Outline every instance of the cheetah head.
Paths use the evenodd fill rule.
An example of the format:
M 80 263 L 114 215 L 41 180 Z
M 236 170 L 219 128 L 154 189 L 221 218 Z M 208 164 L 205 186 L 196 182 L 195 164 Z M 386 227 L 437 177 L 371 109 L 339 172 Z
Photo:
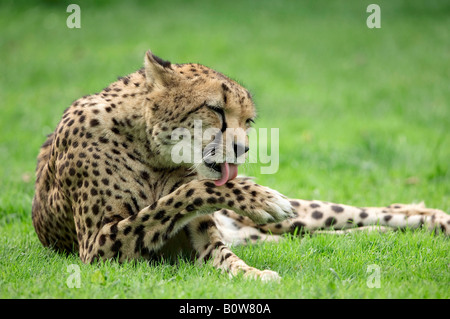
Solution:
M 148 51 L 145 56 L 145 70 L 146 82 L 149 92 L 146 102 L 146 113 L 147 137 L 155 148 L 161 163 L 172 166 L 184 166 L 194 170 L 200 179 L 213 179 L 218 187 L 237 176 L 239 164 L 243 163 L 248 153 L 248 142 L 247 131 L 253 122 L 256 115 L 255 107 L 250 94 L 247 90 L 234 81 L 214 70 L 199 64 L 173 64 L 159 58 Z

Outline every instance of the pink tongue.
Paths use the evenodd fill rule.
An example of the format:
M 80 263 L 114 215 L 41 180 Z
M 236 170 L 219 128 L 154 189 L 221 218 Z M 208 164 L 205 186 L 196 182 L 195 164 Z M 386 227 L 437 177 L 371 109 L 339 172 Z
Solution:
M 221 163 L 221 171 L 222 175 L 220 179 L 216 180 L 215 183 L 216 186 L 220 186 L 224 185 L 227 181 L 236 178 L 236 177 L 238 173 L 238 166 L 235 164 L 229 164 L 225 162 L 226 163 Z

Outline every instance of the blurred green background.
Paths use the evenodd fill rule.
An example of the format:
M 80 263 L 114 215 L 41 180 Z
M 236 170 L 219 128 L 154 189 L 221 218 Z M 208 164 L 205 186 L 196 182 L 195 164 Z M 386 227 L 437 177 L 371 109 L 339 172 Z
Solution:
M 99 91 L 119 76 L 131 73 L 142 66 L 144 52 L 149 48 L 161 57 L 177 63 L 198 62 L 223 72 L 249 88 L 255 97 L 259 112 L 257 127 L 280 127 L 280 174 L 260 177 L 263 181 L 291 196 L 322 196 L 332 200 L 358 199 L 351 177 L 363 178 L 362 184 L 377 190 L 393 179 L 409 179 L 406 186 L 421 184 L 426 189 L 435 185 L 449 189 L 448 169 L 450 146 L 448 134 L 450 121 L 449 90 L 449 3 L 444 1 L 378 1 L 381 8 L 381 29 L 369 29 L 366 25 L 368 1 L 94 1 L 79 1 L 81 12 L 81 29 L 69 29 L 66 25 L 68 1 L 2 1 L 0 16 L 1 101 L 0 136 L 0 176 L 3 182 L 14 184 L 32 175 L 39 146 L 56 125 L 64 109 L 80 96 Z M 402 198 L 404 184 L 399 184 L 396 193 L 385 193 L 386 202 L 397 197 L 401 200 L 426 199 L 422 194 L 411 194 L 412 198 Z M 332 190 L 338 180 L 341 188 L 350 188 L 341 195 Z M 449 206 L 448 196 L 434 203 Z M 259 169 L 249 168 L 247 174 L 258 175 Z M 310 194 L 311 186 L 317 193 Z
M 261 175 L 257 165 L 246 168 L 246 173 L 257 177 L 258 181 L 291 197 L 310 198 L 368 206 L 425 200 L 427 204 L 450 212 L 450 104 L 450 1 L 376 1 L 381 9 L 381 29 L 368 29 L 366 7 L 374 1 L 252 1 L 248 0 L 208 1 L 76 1 L 81 9 L 81 29 L 69 29 L 66 25 L 68 1 L 3 1 L 0 5 L 0 227 L 6 236 L 33 236 L 30 214 L 37 153 L 47 134 L 53 131 L 65 108 L 81 96 L 99 91 L 120 76 L 133 72 L 142 66 L 145 51 L 149 49 L 162 58 L 175 63 L 197 62 L 218 70 L 243 84 L 253 93 L 259 112 L 256 127 L 280 129 L 280 168 L 276 175 Z

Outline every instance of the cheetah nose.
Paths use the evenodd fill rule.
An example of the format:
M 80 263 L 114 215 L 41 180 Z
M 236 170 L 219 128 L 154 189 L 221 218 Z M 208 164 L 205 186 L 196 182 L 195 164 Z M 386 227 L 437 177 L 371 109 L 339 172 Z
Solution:
M 248 152 L 249 148 L 249 147 L 246 146 L 239 143 L 233 143 L 234 152 L 237 158 L 244 154 Z

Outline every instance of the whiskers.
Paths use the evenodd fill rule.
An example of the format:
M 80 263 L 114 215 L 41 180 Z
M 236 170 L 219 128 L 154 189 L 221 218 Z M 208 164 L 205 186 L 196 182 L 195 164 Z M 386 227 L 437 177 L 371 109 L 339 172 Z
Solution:
M 186 176 L 192 173 L 193 172 L 197 172 L 199 166 L 203 164 L 204 163 L 210 163 L 214 162 L 214 156 L 216 156 L 216 148 L 217 144 L 213 142 L 207 145 L 204 150 L 201 151 L 203 155 L 201 158 L 203 159 L 199 162 L 193 162 L 191 167 L 188 168 L 189 173 Z M 200 151 L 201 150 L 195 150 L 194 148 L 194 152 Z M 195 155 L 194 158 L 196 158 Z
M 193 156 L 194 160 L 188 169 L 188 175 L 201 170 L 202 172 L 206 169 L 201 166 L 204 165 L 209 169 L 217 171 L 217 165 L 225 161 L 231 164 L 239 164 L 239 169 L 240 175 L 253 176 L 258 166 L 254 164 L 257 157 L 257 149 L 250 149 L 248 155 L 242 155 L 238 158 L 225 158 L 224 150 L 222 150 L 223 144 L 213 141 L 206 145 L 202 150 L 193 148 L 192 151 L 195 155 L 199 155 L 199 152 L 202 152 L 202 157 L 198 156 Z M 197 159 L 201 158 L 201 160 Z
M 191 172 L 197 172 L 198 167 L 203 163 L 195 163 L 190 167 L 188 169 L 189 172 L 184 176 L 186 177 L 190 175 L 191 174 L 193 173 Z

